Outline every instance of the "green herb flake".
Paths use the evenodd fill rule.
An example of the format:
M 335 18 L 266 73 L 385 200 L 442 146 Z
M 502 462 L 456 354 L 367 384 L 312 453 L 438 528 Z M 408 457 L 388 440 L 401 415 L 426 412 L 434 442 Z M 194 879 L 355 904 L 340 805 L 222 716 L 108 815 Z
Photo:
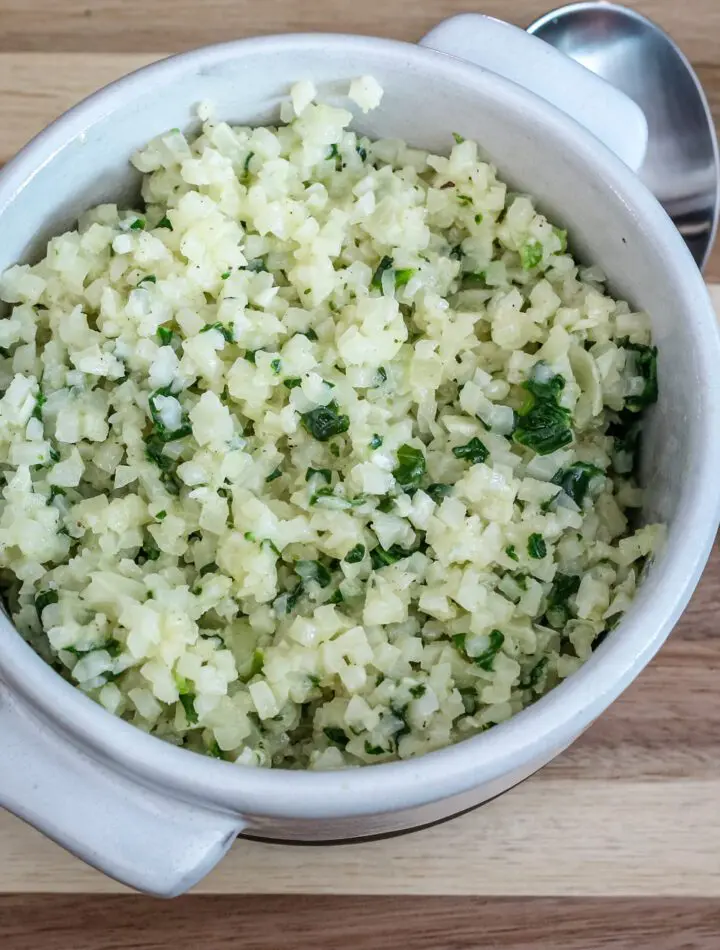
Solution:
M 325 442 L 334 436 L 347 431 L 349 427 L 349 417 L 338 412 L 337 402 L 333 401 L 326 406 L 319 407 L 301 415 L 301 424 L 309 434 L 319 441 Z
M 181 424 L 178 429 L 169 431 L 163 422 L 157 404 L 158 397 L 168 397 L 176 398 L 169 387 L 163 387 L 153 392 L 148 399 L 148 403 L 154 426 L 154 433 L 160 441 L 165 442 L 175 441 L 186 437 L 192 434 L 192 427 L 188 420 L 184 410 L 182 410 L 181 420 Z
M 311 467 L 309 467 L 306 472 L 305 481 L 308 482 L 316 476 L 321 478 L 329 485 L 332 480 L 332 472 L 328 469 L 318 469 Z
M 512 437 L 516 443 L 527 447 L 542 455 L 550 454 L 573 441 L 570 411 L 559 404 L 559 397 L 565 386 L 565 379 L 560 375 L 551 373 L 546 363 L 539 361 L 533 368 L 531 376 L 523 385 L 527 395 L 523 404 L 516 412 L 516 426 Z
M 552 483 L 560 486 L 567 495 L 580 507 L 583 503 L 590 485 L 593 479 L 604 475 L 603 469 L 589 463 L 577 462 L 565 469 L 560 470 L 552 479 Z
M 456 458 L 466 460 L 473 464 L 485 462 L 489 455 L 489 451 L 479 438 L 474 437 L 466 444 L 452 449 L 453 454 Z
M 194 703 L 194 694 L 181 692 L 179 698 L 185 712 L 185 714 L 188 724 L 197 724 L 198 718 Z
M 207 751 L 208 755 L 212 757 L 217 759 L 224 760 L 225 757 L 223 752 L 220 748 L 216 740 L 213 740 L 211 744 L 208 746 Z
M 323 731 L 328 740 L 332 743 L 343 749 L 347 746 L 349 739 L 342 728 L 327 726 Z
M 580 576 L 557 573 L 555 577 L 551 590 L 548 596 L 546 612 L 546 619 L 549 625 L 555 629 L 562 629 L 571 617 L 569 602 L 570 598 L 578 592 L 581 581 Z
M 461 144 L 466 140 L 463 136 L 456 132 L 452 132 L 452 136 L 456 144 Z
M 657 348 L 638 344 L 632 344 L 628 342 L 623 342 L 622 347 L 630 353 L 629 359 L 632 375 L 643 377 L 644 383 L 643 391 L 638 395 L 628 397 L 625 402 L 625 408 L 633 412 L 640 412 L 658 400 Z
M 42 613 L 47 606 L 58 603 L 59 598 L 59 594 L 57 590 L 45 590 L 39 592 L 35 598 L 34 605 L 39 619 L 42 619 Z
M 139 287 L 141 284 L 146 283 L 157 284 L 157 278 L 155 274 L 151 274 L 143 277 L 139 280 L 137 286 Z
M 283 380 L 283 385 L 289 390 L 300 387 L 302 383 L 302 379 L 299 377 L 291 377 Z
M 441 504 L 444 498 L 451 494 L 452 490 L 452 485 L 443 483 L 433 483 L 425 489 L 425 491 L 437 505 Z
M 393 544 L 389 549 L 385 549 L 380 546 L 373 549 L 370 553 L 372 566 L 375 571 L 405 558 L 410 557 L 413 552 L 403 548 L 398 544 Z
M 553 231 L 556 236 L 560 242 L 560 249 L 558 253 L 563 254 L 567 251 L 567 231 L 560 229 L 556 227 L 553 227 Z
M 483 220 L 483 214 L 481 213 L 476 213 L 474 217 L 474 220 L 477 225 L 481 224 Z
M 163 216 L 158 223 L 156 227 L 160 229 L 167 229 L 173 232 L 173 226 L 171 222 L 167 216 Z
M 170 345 L 172 341 L 174 334 L 172 329 L 165 327 L 160 326 L 157 331 L 157 334 L 160 341 L 161 345 Z
M 144 219 L 138 218 L 130 224 L 130 229 L 135 230 L 144 230 L 146 223 Z
M 371 279 L 371 287 L 382 289 L 382 280 L 383 274 L 393 266 L 393 259 L 388 256 L 383 256 L 378 266 Z
M 386 754 L 386 750 L 379 746 L 375 746 L 370 742 L 367 739 L 364 744 L 365 753 L 369 755 L 375 756 L 379 755 Z
M 357 544 L 348 552 L 344 559 L 348 563 L 358 563 L 362 561 L 365 555 L 366 549 L 363 544 Z
M 156 520 L 161 521 L 165 519 L 168 513 L 164 510 L 159 511 L 155 516 Z
M 427 688 L 425 683 L 420 683 L 410 688 L 410 693 L 413 698 L 419 698 L 423 696 L 426 692 Z
M 377 434 L 374 434 L 371 439 L 369 444 L 370 448 L 374 450 L 380 448 L 383 443 L 383 438 Z
M 322 564 L 316 560 L 298 560 L 294 565 L 295 572 L 299 575 L 304 582 L 314 581 L 322 588 L 327 587 L 331 581 L 331 572 Z
M 392 473 L 399 486 L 405 491 L 418 487 L 426 471 L 426 462 L 423 452 L 419 449 L 407 444 L 402 444 L 397 451 L 397 466 Z
M 516 562 L 518 562 L 519 558 L 514 545 L 509 545 L 505 550 L 507 557 Z
M 249 166 L 250 162 L 254 156 L 254 152 L 249 152 L 244 161 L 243 166 L 243 171 L 246 176 L 249 174 Z
M 265 478 L 265 482 L 269 483 L 281 477 L 283 473 L 279 467 L 277 467 Z
M 524 270 L 531 270 L 539 265 L 543 258 L 543 249 L 542 244 L 538 241 L 531 241 L 521 247 L 520 251 L 521 265 Z
M 466 206 L 470 206 L 473 200 L 471 196 L 466 195 L 462 194 L 458 194 L 457 199 L 460 204 Z
M 505 640 L 504 634 L 498 630 L 492 630 L 489 636 L 490 644 L 486 650 L 478 656 L 472 658 L 472 662 L 477 666 L 482 669 L 489 672 L 494 669 L 495 658 L 503 645 Z
M 45 396 L 41 387 L 38 388 L 38 393 L 32 413 L 32 418 L 42 421 L 43 417 L 42 410 L 47 401 L 47 397 Z
M 395 285 L 396 289 L 399 289 L 408 284 L 408 283 L 416 272 L 416 268 L 403 268 L 395 271 Z
M 274 374 L 279 374 L 281 369 L 281 360 L 278 358 L 274 358 L 270 363 L 270 367 Z
M 546 671 L 549 664 L 549 660 L 548 657 L 542 657 L 531 670 L 526 681 L 525 681 L 520 684 L 521 688 L 531 689 L 538 685 Z
M 538 533 L 533 533 L 529 536 L 527 548 L 530 558 L 537 559 L 542 559 L 546 557 L 547 553 L 547 548 L 546 543 L 542 536 Z
M 204 333 L 213 330 L 220 332 L 226 342 L 231 343 L 233 342 L 234 338 L 233 330 L 225 326 L 219 322 L 216 322 L 204 325 L 199 332 Z

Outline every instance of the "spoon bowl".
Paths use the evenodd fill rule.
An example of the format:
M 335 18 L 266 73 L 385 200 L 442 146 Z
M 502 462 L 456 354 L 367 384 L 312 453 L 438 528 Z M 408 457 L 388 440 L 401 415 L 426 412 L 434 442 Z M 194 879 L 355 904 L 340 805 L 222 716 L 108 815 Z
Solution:
M 600 0 L 569 5 L 548 13 L 526 29 L 623 91 L 641 107 L 647 119 L 649 136 L 646 156 L 638 174 L 664 207 L 682 235 L 699 267 L 705 266 L 714 241 L 718 222 L 718 147 L 715 127 L 703 89 L 689 61 L 668 35 L 651 21 L 630 9 Z

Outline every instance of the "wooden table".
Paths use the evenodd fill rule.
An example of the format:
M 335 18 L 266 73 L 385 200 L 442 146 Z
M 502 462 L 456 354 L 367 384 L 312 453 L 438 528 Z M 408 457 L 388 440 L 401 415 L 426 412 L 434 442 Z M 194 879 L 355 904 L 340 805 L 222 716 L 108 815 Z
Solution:
M 408 948 L 538 950 L 718 950 L 720 941 L 720 555 L 716 550 L 694 599 L 673 637 L 635 685 L 566 753 L 532 780 L 482 809 L 440 827 L 389 841 L 336 848 L 295 848 L 239 842 L 224 863 L 192 895 L 167 903 L 136 897 L 75 860 L 9 815 L 0 813 L 0 949 L 11 950 L 152 950 L 156 948 L 281 950 L 330 950 L 340 946 L 371 950 L 400 943 Z M 546 9 L 547 0 L 409 0 L 352 2 L 313 0 L 0 0 L 0 162 L 10 157 L 28 138 L 70 105 L 105 82 L 167 53 L 250 34 L 307 30 L 356 32 L 416 40 L 444 16 L 475 9 L 525 24 Z M 716 0 L 625 0 L 669 29 L 696 66 L 720 120 L 720 2 Z M 720 248 L 707 273 L 720 282 Z

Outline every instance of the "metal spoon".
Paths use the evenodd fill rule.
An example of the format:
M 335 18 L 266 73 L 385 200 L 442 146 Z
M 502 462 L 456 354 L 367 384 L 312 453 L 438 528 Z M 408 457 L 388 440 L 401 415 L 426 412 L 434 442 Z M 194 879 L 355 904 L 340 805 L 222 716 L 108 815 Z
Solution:
M 673 220 L 701 270 L 706 262 L 714 241 L 718 222 L 719 192 L 718 147 L 715 127 L 704 92 L 688 60 L 667 34 L 651 21 L 630 9 L 606 1 L 573 3 L 548 13 L 530 25 L 526 30 L 552 45 L 623 91 L 640 105 L 647 119 L 649 131 L 648 151 L 638 175 L 655 195 Z

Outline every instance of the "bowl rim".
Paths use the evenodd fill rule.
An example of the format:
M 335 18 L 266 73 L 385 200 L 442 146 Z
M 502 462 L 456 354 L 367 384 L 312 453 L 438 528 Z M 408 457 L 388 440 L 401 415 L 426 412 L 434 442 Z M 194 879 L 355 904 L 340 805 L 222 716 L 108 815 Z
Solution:
M 355 769 L 321 772 L 259 769 L 216 761 L 173 746 L 110 714 L 53 670 L 15 630 L 10 621 L 0 616 L 0 676 L 30 714 L 41 717 L 46 727 L 98 761 L 145 784 L 210 807 L 274 817 L 309 819 L 345 817 L 407 809 L 464 792 L 559 752 L 602 712 L 630 683 L 661 646 L 689 600 L 708 557 L 720 517 L 720 376 L 713 376 L 713 366 L 720 365 L 720 333 L 705 284 L 677 230 L 655 199 L 623 163 L 573 120 L 532 93 L 480 67 L 415 44 L 379 38 L 317 33 L 275 35 L 231 41 L 179 54 L 144 67 L 99 90 L 61 116 L 24 147 L 0 173 L 0 216 L 40 169 L 92 123 L 132 101 L 150 85 L 164 85 L 178 75 L 258 51 L 268 54 L 326 51 L 329 46 L 365 54 L 371 59 L 402 60 L 421 74 L 441 73 L 483 98 L 492 95 L 519 114 L 531 108 L 535 116 L 585 162 L 644 221 L 653 240 L 659 266 L 671 271 L 698 342 L 699 391 L 703 404 L 699 424 L 705 435 L 693 468 L 700 490 L 686 507 L 685 532 L 657 569 L 673 579 L 642 617 L 630 614 L 621 625 L 623 636 L 607 641 L 578 671 L 537 702 L 488 732 L 416 758 Z

